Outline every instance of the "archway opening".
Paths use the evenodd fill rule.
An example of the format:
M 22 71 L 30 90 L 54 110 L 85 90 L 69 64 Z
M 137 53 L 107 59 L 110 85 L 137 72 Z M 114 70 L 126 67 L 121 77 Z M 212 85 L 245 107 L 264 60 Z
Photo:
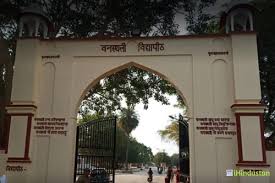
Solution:
M 93 138 L 99 137 L 104 140 L 104 133 L 95 134 L 95 129 L 87 126 L 97 123 L 103 119 L 110 119 L 110 116 L 116 116 L 117 121 L 115 146 L 115 165 L 116 173 L 123 173 L 115 177 L 116 182 L 130 182 L 138 176 L 142 183 L 145 179 L 151 166 L 160 181 L 164 181 L 165 174 L 180 174 L 183 179 L 189 176 L 190 172 L 189 167 L 189 144 L 188 129 L 187 106 L 182 94 L 165 76 L 155 71 L 140 65 L 134 63 L 130 63 L 120 67 L 102 75 L 86 89 L 79 105 L 77 120 L 79 127 L 85 125 L 85 130 L 77 138 L 77 144 L 81 141 L 86 138 L 87 143 L 94 143 Z M 90 156 L 89 153 L 92 152 L 77 145 L 76 154 L 76 175 L 84 174 L 84 169 L 89 168 L 93 174 L 93 169 L 104 169 L 104 165 L 97 160 L 93 162 L 84 158 L 79 158 L 85 155 Z M 106 129 L 103 125 L 100 129 Z M 167 171 L 169 166 L 172 170 Z M 111 177 L 109 181 L 114 181 Z M 107 142 L 102 140 L 102 143 Z M 103 153 L 98 151 L 96 153 Z

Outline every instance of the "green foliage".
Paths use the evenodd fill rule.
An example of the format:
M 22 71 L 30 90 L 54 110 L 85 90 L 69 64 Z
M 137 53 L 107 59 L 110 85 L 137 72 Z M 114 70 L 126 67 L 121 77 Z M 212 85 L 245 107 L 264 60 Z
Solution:
M 92 113 L 94 114 L 89 114 L 81 116 L 83 118 L 81 118 L 77 121 L 78 125 L 80 125 L 94 120 L 99 119 L 105 117 L 103 116 L 102 116 L 97 113 Z
M 208 10 L 209 7 L 213 6 L 216 2 L 216 0 L 190 0 L 183 2 L 183 6 L 184 12 L 180 12 L 185 16 L 185 19 L 187 23 L 187 29 L 189 33 L 194 34 L 201 34 L 210 33 L 215 31 L 210 29 L 214 22 L 215 16 L 211 15 Z
M 258 44 L 259 62 L 261 82 L 262 97 L 262 101 L 267 107 L 265 114 L 265 122 L 266 132 L 273 132 L 274 134 L 275 128 L 275 76 L 274 72 L 275 68 L 275 38 L 274 34 L 275 30 L 275 13 L 274 15 L 275 7 L 275 1 L 273 0 L 272 1 L 268 0 L 264 0 L 262 1 L 255 1 L 255 6 L 259 8 L 260 10 L 256 17 L 256 29 L 258 33 Z
M 171 160 L 167 153 L 165 152 L 159 152 L 154 156 L 153 161 L 156 165 L 160 165 L 162 163 L 167 163 L 165 164 L 169 165 L 171 164 Z
M 172 121 L 171 124 L 170 124 L 163 130 L 159 130 L 158 132 L 160 136 L 164 139 L 172 141 L 178 144 L 179 144 L 179 122 L 177 121 Z
M 129 149 L 129 154 L 128 161 L 131 163 L 149 163 L 153 160 L 153 156 L 151 148 L 148 147 L 143 144 L 136 141 L 136 139 L 132 138 L 130 138 Z
M 123 36 L 131 36 L 133 31 L 134 30 L 139 29 L 142 35 L 147 35 L 151 34 L 160 35 L 173 35 L 177 33 L 177 25 L 174 21 L 175 14 L 174 10 L 180 7 L 180 3 L 176 1 L 170 2 L 168 0 L 156 1 L 141 0 L 137 1 L 133 0 L 73 0 L 66 1 L 62 0 L 49 0 L 45 1 L 41 1 L 41 5 L 44 9 L 45 13 L 53 24 L 54 28 L 53 36 L 80 37 L 88 37 L 98 35 Z M 32 1 L 28 0 L 13 0 L 12 3 L 14 11 L 18 11 L 18 9 L 26 6 Z M 15 18 L 9 18 L 5 15 L 6 27 L 11 24 L 16 25 Z
M 132 131 L 133 130 L 137 127 L 139 122 L 137 114 L 135 112 L 133 107 L 129 107 L 127 108 L 123 108 L 120 115 L 119 119 L 118 124 L 125 132 L 128 136 L 129 136 Z
M 159 76 L 153 73 L 140 69 L 136 67 L 129 67 L 129 68 L 122 70 L 107 77 L 103 79 L 95 86 L 90 90 L 89 90 L 81 104 L 80 110 L 80 114 L 84 115 L 92 111 L 96 111 L 98 113 L 103 115 L 110 114 L 122 109 L 121 105 L 121 101 L 125 98 L 127 106 L 134 106 L 139 103 L 144 103 L 144 109 L 148 109 L 149 99 L 153 98 L 163 104 L 168 105 L 169 103 L 168 99 L 165 95 L 177 95 L 177 91 L 170 83 Z M 178 101 L 183 104 L 183 102 L 178 95 Z
M 157 35 L 174 35 L 178 33 L 178 24 L 175 23 L 175 16 L 178 12 L 183 14 L 188 25 L 188 30 L 193 33 L 201 33 L 208 27 L 208 21 L 213 17 L 208 14 L 206 9 L 214 4 L 216 0 L 145 0 L 70 0 L 66 1 L 62 0 L 43 0 L 39 2 L 43 8 L 45 13 L 52 23 L 54 30 L 51 36 L 80 37 L 86 37 L 106 35 L 111 36 L 132 36 L 134 30 L 139 30 L 140 34 L 144 36 Z M 17 31 L 17 25 L 16 18 L 19 12 L 19 9 L 28 6 L 33 0 L 12 0 L 10 5 L 6 5 L 2 4 L 0 22 L 0 36 L 9 39 L 14 39 Z
M 126 165 L 126 169 L 128 169 L 128 158 L 129 154 L 130 134 L 132 131 L 133 130 L 137 127 L 139 122 L 138 117 L 134 110 L 134 106 L 133 105 L 131 106 L 126 107 L 128 108 L 123 108 L 120 115 L 118 124 L 121 129 L 123 129 L 126 134 L 128 138 L 128 140 L 126 144 L 126 156 L 125 161 Z
M 170 157 L 171 161 L 171 165 L 173 166 L 177 166 L 179 163 L 179 154 L 174 154 Z

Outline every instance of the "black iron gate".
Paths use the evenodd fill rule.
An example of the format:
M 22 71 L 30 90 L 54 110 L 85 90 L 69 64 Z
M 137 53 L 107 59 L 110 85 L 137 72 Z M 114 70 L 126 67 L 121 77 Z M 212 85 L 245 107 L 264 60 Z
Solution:
M 75 177 L 83 174 L 85 169 L 90 169 L 91 173 L 91 182 L 96 183 L 115 183 L 115 161 L 116 127 L 116 117 L 108 117 L 110 118 L 105 118 L 94 120 L 84 124 L 77 127 L 76 149 L 75 170 Z

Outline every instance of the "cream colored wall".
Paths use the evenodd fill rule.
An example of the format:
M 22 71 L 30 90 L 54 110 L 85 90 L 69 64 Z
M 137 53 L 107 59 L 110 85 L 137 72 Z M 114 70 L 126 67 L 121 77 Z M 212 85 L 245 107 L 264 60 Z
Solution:
M 259 74 L 254 73 L 259 73 L 257 47 L 257 40 L 255 35 L 251 34 L 252 35 L 244 35 L 246 36 L 238 35 L 232 35 L 232 44 L 234 72 L 235 92 L 236 103 L 239 100 L 256 100 L 260 101 L 261 97 L 260 83 Z
M 14 71 L 12 92 L 11 99 L 15 104 L 18 100 L 21 104 L 22 103 L 33 101 L 37 101 L 38 84 L 38 80 L 37 75 L 40 70 L 39 67 L 40 62 L 41 64 L 40 45 L 40 41 L 35 39 L 25 39 L 27 40 L 17 42 L 17 50 L 21 50 L 16 52 L 16 59 Z
M 27 127 L 27 123 L 28 117 L 26 116 L 16 116 L 11 119 L 11 121 L 10 128 L 13 129 L 10 133 L 9 138 L 9 142 L 17 142 L 15 143 L 9 143 L 9 157 L 20 157 L 24 156 L 25 147 L 25 143 Z
M 237 143 L 236 136 L 225 138 L 221 136 L 203 136 L 196 129 L 198 125 L 193 118 L 206 117 L 227 117 L 235 121 L 230 107 L 236 99 L 257 99 L 259 95 L 259 85 L 253 81 L 247 83 L 250 88 L 254 86 L 253 91 L 247 96 L 243 96 L 248 90 L 243 87 L 245 81 L 240 78 L 245 74 L 238 71 L 239 67 L 243 69 L 246 65 L 237 66 L 235 59 L 240 61 L 248 57 L 235 48 L 247 49 L 242 45 L 255 44 L 255 35 L 244 35 L 238 37 L 240 41 L 235 36 L 195 38 L 146 39 L 104 40 L 100 41 L 96 40 L 71 40 L 45 40 L 41 41 L 34 39 L 19 40 L 17 52 L 15 77 L 12 98 L 14 100 L 32 102 L 38 106 L 35 117 L 65 117 L 69 123 L 67 136 L 44 136 L 32 135 L 31 157 L 32 163 L 28 170 L 25 174 L 30 182 L 36 182 L 41 177 L 40 183 L 72 182 L 73 178 L 74 164 L 76 125 L 76 113 L 80 102 L 85 93 L 91 86 L 92 82 L 111 70 L 132 62 L 162 74 L 179 89 L 183 95 L 188 107 L 188 114 L 191 118 L 189 132 L 190 136 L 191 170 L 192 183 L 203 183 L 207 182 L 218 183 L 222 180 L 229 182 L 238 182 L 238 179 L 225 178 L 223 170 L 227 168 L 233 168 L 237 162 Z M 165 44 L 165 52 L 137 52 L 137 45 L 140 41 L 147 43 L 161 42 Z M 100 45 L 109 44 L 119 44 L 123 42 L 127 43 L 127 53 L 105 53 L 101 51 Z M 228 51 L 229 55 L 208 56 L 208 51 Z M 252 75 L 257 65 L 253 64 L 247 64 L 247 68 L 253 70 L 247 74 L 257 81 L 258 77 Z M 42 58 L 42 56 L 53 56 L 60 54 L 60 58 Z M 222 158 L 221 154 L 227 154 L 232 161 Z M 30 45 L 28 49 L 23 45 Z M 234 77 L 236 86 L 234 88 Z M 250 56 L 255 60 L 254 55 Z
M 242 132 L 242 140 L 243 156 L 243 160 L 246 161 L 263 161 L 262 156 L 263 158 L 261 146 L 261 134 L 259 130 L 260 128 L 259 117 L 257 116 L 241 116 L 241 120 L 242 122 L 240 126 L 241 126 Z M 248 134 L 253 134 L 254 137 L 258 137 L 252 140 L 251 136 Z M 254 149 L 252 152 L 251 149 Z
M 80 99 L 93 81 L 104 74 L 127 63 L 132 62 L 161 73 L 183 93 L 189 110 L 188 111 L 190 117 L 228 117 L 233 118 L 230 107 L 233 103 L 233 81 L 231 54 L 218 56 L 208 56 L 208 51 L 231 51 L 230 46 L 230 39 L 226 37 L 216 39 L 208 38 L 202 39 L 164 40 L 141 40 L 147 43 L 157 42 L 164 43 L 166 48 L 163 53 L 142 53 L 136 52 L 136 45 L 140 42 L 135 40 L 126 41 L 127 47 L 127 53 L 110 54 L 102 53 L 100 45 L 109 44 L 119 44 L 125 41 L 93 41 L 92 43 L 88 41 L 70 42 L 62 41 L 52 42 L 43 42 L 41 55 L 60 54 L 60 59 L 46 59 L 42 61 L 45 64 L 51 62 L 53 70 L 49 68 L 47 72 L 54 72 L 55 77 L 53 107 L 54 115 L 69 115 L 70 119 L 75 118 Z M 194 181 L 201 182 L 207 180 L 213 182 L 217 182 L 217 165 L 215 149 L 215 137 L 208 137 L 202 136 L 195 130 L 196 124 L 191 120 L 190 132 L 191 148 L 191 159 L 192 177 Z M 69 128 L 73 134 L 67 142 L 65 139 L 56 138 L 54 143 L 50 143 L 54 149 L 54 144 L 61 144 L 56 142 L 58 140 L 65 142 L 68 155 L 61 159 L 56 155 L 62 153 L 63 146 L 49 152 L 49 174 L 56 179 L 57 171 L 62 178 L 59 165 L 55 162 L 65 162 L 66 166 L 62 165 L 65 178 L 68 172 L 73 172 L 73 166 L 67 166 L 67 163 L 72 163 L 73 157 L 74 147 L 74 143 L 75 123 L 73 119 Z M 228 143 L 231 143 L 233 148 L 236 149 L 236 139 L 229 138 Z M 56 52 L 52 51 L 48 52 L 47 48 L 51 48 L 55 45 Z M 40 114 L 46 114 L 38 109 Z M 53 179 L 49 178 L 48 182 L 54 181 Z M 231 156 L 235 159 L 236 153 Z M 214 168 L 209 168 L 210 163 Z M 194 148 L 194 144 L 200 144 Z
M 270 166 L 271 165 L 269 169 L 271 177 L 270 175 L 270 183 L 271 183 L 275 182 L 275 165 L 274 167 L 275 163 L 275 151 L 267 151 L 267 162 Z

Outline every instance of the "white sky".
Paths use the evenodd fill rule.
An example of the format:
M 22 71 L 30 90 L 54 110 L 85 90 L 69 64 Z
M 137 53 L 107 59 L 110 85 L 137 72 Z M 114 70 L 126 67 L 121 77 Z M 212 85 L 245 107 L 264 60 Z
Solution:
M 138 142 L 142 143 L 151 148 L 154 155 L 155 154 L 160 151 L 164 151 L 171 155 L 178 152 L 178 146 L 170 141 L 163 140 L 157 132 L 160 130 L 166 129 L 164 128 L 171 123 L 169 115 L 177 115 L 183 111 L 173 106 L 176 102 L 176 97 L 174 96 L 169 97 L 170 105 L 163 105 L 153 99 L 149 101 L 149 108 L 146 110 L 143 109 L 143 104 L 138 104 L 135 109 L 139 116 L 139 124 L 137 128 L 132 132 L 132 136 L 136 138 Z

